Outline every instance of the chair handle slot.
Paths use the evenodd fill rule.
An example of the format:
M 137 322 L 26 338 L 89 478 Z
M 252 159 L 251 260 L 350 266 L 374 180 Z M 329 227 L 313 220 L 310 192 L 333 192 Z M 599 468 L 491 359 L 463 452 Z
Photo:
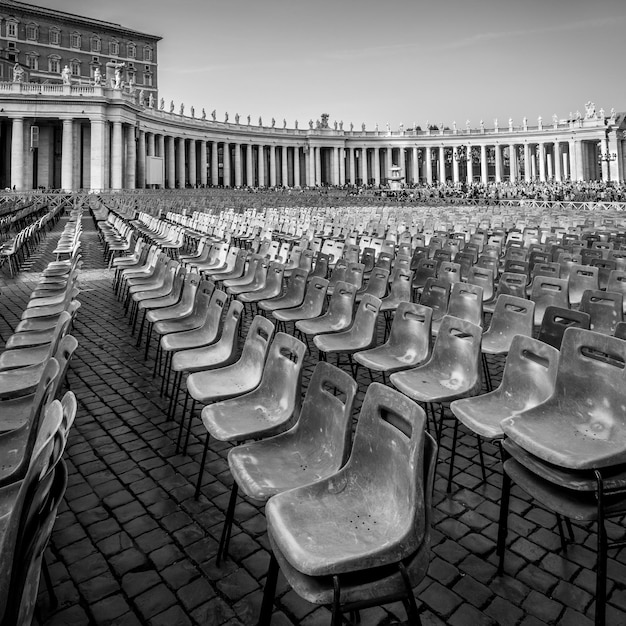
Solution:
M 522 351 L 522 357 L 535 363 L 546 369 L 548 369 L 550 365 L 550 361 L 546 358 L 539 355 L 538 354 L 527 349 Z
M 453 327 L 451 327 L 449 333 L 452 336 L 459 339 L 466 340 L 473 338 L 471 334 L 466 332 L 461 329 Z
M 297 364 L 299 360 L 299 358 L 297 354 L 288 348 L 284 347 L 280 347 L 279 354 L 285 358 L 291 361 L 295 364 Z
M 262 338 L 262 339 L 267 341 L 269 338 L 269 336 L 267 332 L 262 328 L 258 328 L 257 331 L 257 335 Z
M 425 323 L 426 319 L 427 318 L 423 315 L 409 311 L 405 311 L 404 314 L 403 319 L 407 319 L 415 321 L 422 323 Z
M 509 303 L 505 304 L 505 309 L 512 312 L 517 313 L 527 313 L 529 309 L 526 307 L 513 304 Z
M 412 426 L 404 417 L 395 411 L 383 406 L 379 406 L 379 414 L 381 419 L 397 429 L 409 439 L 412 437 Z
M 321 390 L 325 393 L 331 396 L 341 403 L 341 404 L 345 405 L 347 401 L 347 396 L 346 392 L 335 384 L 330 380 L 324 380 L 321 385 Z
M 618 355 L 611 354 L 607 352 L 588 346 L 580 346 L 580 353 L 585 357 L 589 359 L 599 361 L 617 368 L 624 370 L 626 366 L 623 358 Z

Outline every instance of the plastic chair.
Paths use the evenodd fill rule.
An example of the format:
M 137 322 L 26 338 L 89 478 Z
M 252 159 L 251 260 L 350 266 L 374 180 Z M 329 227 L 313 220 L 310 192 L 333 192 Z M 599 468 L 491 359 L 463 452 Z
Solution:
M 232 300 L 224 317 L 221 329 L 221 333 L 218 340 L 201 347 L 197 347 L 176 351 L 171 358 L 170 370 L 174 375 L 168 411 L 169 419 L 174 419 L 183 373 L 206 370 L 231 364 L 236 359 L 237 340 L 240 327 L 243 305 L 236 300 Z M 187 398 L 184 405 L 186 410 Z
M 312 339 L 320 354 L 320 358 L 327 359 L 329 354 L 336 354 L 338 366 L 341 354 L 347 355 L 352 373 L 356 377 L 352 355 L 356 352 L 373 347 L 376 343 L 377 323 L 381 300 L 369 294 L 365 294 L 360 303 L 350 328 L 343 331 L 326 334 L 318 334 Z
M 241 276 L 222 280 L 222 286 L 229 294 L 228 289 L 232 287 L 238 287 L 251 284 L 254 280 L 258 266 L 264 262 L 264 258 L 257 254 L 251 254 L 247 260 L 247 267 Z
M 531 337 L 533 333 L 534 310 L 535 306 L 533 301 L 503 294 L 498 297 L 488 330 L 483 333 L 481 345 L 483 368 L 486 377 L 488 390 L 492 390 L 492 383 L 487 360 L 487 355 L 502 355 L 507 354 L 515 336 L 520 335 Z
M 604 520 L 608 517 L 626 512 L 626 499 L 623 494 L 626 482 L 623 466 L 626 461 L 626 425 L 623 408 L 623 390 L 626 383 L 626 343 L 619 339 L 591 331 L 569 327 L 564 334 L 554 393 L 544 402 L 503 421 L 505 457 L 498 538 L 499 572 L 503 571 L 510 487 L 513 482 L 549 510 L 569 519 L 597 522 L 598 531 L 596 565 L 596 624 L 604 624 L 606 595 L 606 555 L 608 544 Z
M 266 505 L 268 535 L 272 550 L 259 621 L 260 626 L 269 625 L 279 567 L 297 594 L 312 603 L 332 605 L 332 625 L 337 626 L 342 622 L 341 611 L 353 611 L 402 599 L 411 624 L 419 624 L 413 589 L 423 578 L 429 565 L 431 495 L 437 444 L 424 432 L 425 418 L 423 410 L 404 396 L 378 383 L 374 383 L 368 388 L 357 425 L 352 453 L 346 465 L 337 474 L 318 482 L 273 496 Z
M 626 339 L 626 321 L 622 321 L 617 324 L 615 328 L 614 335 L 617 338 L 622 339 Z
M 626 315 L 626 270 L 614 270 L 610 272 L 607 284 L 606 291 L 616 293 L 621 293 L 623 297 L 623 314 Z
M 623 315 L 623 297 L 621 293 L 616 293 L 599 290 L 585 290 L 582 297 L 579 310 L 590 315 L 590 330 L 610 335 L 614 334 L 617 324 L 622 321 Z
M 324 305 L 328 283 L 327 279 L 316 277 L 308 281 L 302 305 L 288 309 L 283 309 L 272 311 L 272 315 L 279 325 L 285 328 L 288 321 L 296 322 L 300 320 L 305 320 L 319 317 L 322 313 Z
M 331 298 L 327 311 L 322 315 L 313 319 L 307 319 L 296 321 L 296 329 L 303 335 L 314 335 L 341 331 L 350 327 L 353 319 L 353 308 L 357 287 L 351 283 L 341 281 L 336 284 L 335 292 Z
M 228 362 L 213 362 L 207 365 L 206 356 L 201 363 L 189 359 L 189 354 L 179 353 L 181 360 L 186 357 L 185 371 L 189 372 L 186 382 L 186 395 L 177 443 L 177 452 L 180 447 L 184 425 L 188 400 L 191 399 L 191 405 L 188 421 L 184 452 L 186 453 L 196 402 L 204 404 L 250 392 L 260 383 L 266 358 L 275 328 L 272 322 L 261 316 L 256 316 L 251 323 L 239 358 L 234 362 L 234 355 L 229 355 Z M 179 366 L 178 370 L 183 369 L 182 364 L 172 363 Z
M 277 333 L 269 348 L 259 384 L 252 391 L 216 402 L 218 395 L 224 399 L 223 389 L 212 394 L 211 398 L 214 402 L 202 410 L 202 421 L 207 431 L 195 495 L 197 499 L 201 490 L 202 480 L 209 444 L 210 437 L 224 442 L 239 442 L 273 436 L 286 430 L 293 425 L 298 416 L 301 404 L 301 375 L 306 349 L 305 344 L 293 337 L 284 333 Z
M 395 387 L 415 401 L 429 405 L 440 404 L 440 414 L 437 439 L 440 440 L 443 427 L 443 403 L 477 394 L 481 388 L 480 365 L 480 348 L 482 333 L 481 327 L 464 320 L 446 315 L 443 320 L 430 357 L 426 363 L 415 368 L 391 374 L 390 381 Z
M 237 297 L 244 305 L 244 312 L 246 304 L 254 305 L 260 301 L 273 298 L 280 296 L 283 290 L 284 264 L 274 261 L 269 265 L 264 283 L 260 288 L 256 288 L 237 295 Z
M 260 300 L 257 304 L 258 308 L 263 312 L 269 313 L 283 309 L 289 309 L 297 307 L 303 303 L 307 282 L 308 271 L 300 268 L 294 268 L 287 282 L 285 292 L 275 297 Z
M 244 273 L 249 254 L 248 250 L 236 249 L 236 254 L 234 263 L 222 269 L 207 270 L 205 274 L 216 281 L 222 281 L 240 278 Z
M 265 286 L 267 279 L 269 267 L 271 262 L 264 258 L 258 258 L 250 261 L 250 265 L 254 266 L 254 273 L 251 281 L 233 284 L 238 279 L 229 280 L 223 282 L 223 286 L 229 295 L 236 297 L 243 293 L 261 290 Z M 247 271 L 246 275 L 239 280 L 243 280 L 250 274 Z
M 461 282 L 461 267 L 459 263 L 455 263 L 451 261 L 443 261 L 439 266 L 437 272 L 437 278 L 440 280 L 446 281 L 452 284 Z
M 482 300 L 482 287 L 468 283 L 459 283 L 452 284 L 446 314 L 458 318 L 467 320 L 477 325 L 482 326 L 483 321 Z M 433 319 L 431 331 L 435 335 L 438 333 L 442 318 Z
M 534 325 L 538 327 L 541 325 L 547 306 L 555 306 L 566 309 L 569 308 L 568 285 L 568 280 L 563 278 L 559 279 L 545 276 L 538 276 L 533 280 L 530 298 L 535 304 Z
M 494 274 L 492 270 L 476 266 L 472 266 L 469 271 L 466 283 L 482 287 L 482 297 L 483 303 L 490 301 L 494 298 L 495 290 L 495 285 Z
M 542 323 L 539 330 L 538 339 L 558 349 L 560 349 L 565 330 L 570 327 L 576 327 L 586 329 L 590 329 L 590 318 L 589 314 L 583 312 L 560 307 L 549 306 L 546 309 Z
M 412 271 L 401 268 L 393 270 L 392 276 L 389 288 L 389 295 L 385 297 L 381 298 L 381 306 L 380 310 L 383 314 L 385 321 L 385 331 L 384 335 L 386 340 L 393 318 L 394 314 L 401 302 L 411 302 L 412 292 L 411 286 L 412 278 Z
M 441 320 L 446 313 L 450 296 L 451 284 L 445 281 L 440 281 L 439 279 L 431 278 L 426 281 L 423 292 L 420 299 L 420 304 L 430 307 L 433 311 L 432 316 L 432 322 L 440 323 Z
M 598 268 L 587 265 L 573 265 L 570 270 L 569 283 L 569 299 L 570 307 L 579 307 L 585 290 L 599 290 L 598 277 Z
M 385 296 L 389 279 L 389 270 L 381 268 L 375 267 L 370 273 L 368 281 L 366 286 L 358 290 L 355 299 L 358 304 L 366 293 L 381 300 Z
M 447 493 L 451 490 L 459 422 L 478 436 L 479 445 L 482 439 L 493 440 L 503 438 L 502 420 L 541 403 L 553 394 L 559 358 L 559 353 L 557 349 L 529 336 L 517 335 L 512 338 L 507 354 L 501 382 L 498 388 L 489 393 L 473 397 L 456 400 L 451 403 L 450 409 L 458 421 L 454 427 L 447 488 Z M 479 451 L 484 480 L 486 479 L 481 445 Z
M 273 495 L 323 479 L 335 473 L 345 464 L 350 452 L 352 416 L 358 385 L 348 374 L 326 362 L 319 362 L 313 372 L 296 425 L 284 433 L 268 438 L 234 447 L 229 451 L 228 461 L 233 480 L 230 499 L 216 560 L 218 567 L 222 556 L 226 559 L 233 520 L 238 490 L 256 502 L 265 502 Z
M 308 277 L 309 281 L 316 278 L 326 279 L 328 275 L 330 260 L 330 258 L 328 254 L 320 252 L 316 254 L 314 266 Z
M 386 374 L 415 367 L 423 363 L 429 357 L 432 345 L 431 332 L 432 309 L 423 305 L 407 302 L 402 302 L 398 305 L 387 341 L 383 344 L 354 354 L 354 361 L 370 370 L 370 378 L 372 371 L 382 372 L 384 383 Z
M 413 294 L 413 300 L 417 301 L 419 292 L 424 289 L 429 278 L 435 278 L 437 271 L 437 261 L 425 258 L 419 261 L 414 273 L 412 282 Z

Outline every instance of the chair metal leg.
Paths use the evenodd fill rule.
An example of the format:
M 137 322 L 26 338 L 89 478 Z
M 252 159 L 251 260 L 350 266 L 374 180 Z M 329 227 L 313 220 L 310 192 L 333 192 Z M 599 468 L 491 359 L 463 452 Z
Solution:
M 176 449 L 176 453 L 180 453 L 180 447 L 182 440 L 182 434 L 184 431 L 184 427 L 187 409 L 188 400 L 190 396 L 187 390 L 185 398 L 183 409 L 183 413 L 181 417 L 181 421 L 180 423 Z
M 450 494 L 451 489 L 453 474 L 455 456 L 457 440 L 458 436 L 459 423 L 457 419 L 455 419 L 450 460 L 449 474 L 447 484 L 446 492 Z
M 228 549 L 233 523 L 238 491 L 238 483 L 233 480 L 229 502 L 223 527 L 219 545 L 216 557 L 216 565 L 219 566 L 222 559 L 226 560 L 228 557 Z
M 405 608 L 407 612 L 408 621 L 407 623 L 412 625 L 419 626 L 421 625 L 421 621 L 418 612 L 413 591 L 408 574 L 404 565 L 401 561 L 398 565 L 401 573 L 407 594 L 407 597 L 405 603 Z
M 480 435 L 476 434 L 477 440 L 477 445 L 478 449 L 482 475 L 483 481 L 486 482 L 486 471 L 482 446 L 482 439 Z
M 334 586 L 333 596 L 332 613 L 331 626 L 341 626 L 342 617 L 340 605 L 340 594 L 341 590 L 340 585 L 339 578 L 336 574 L 333 577 L 333 588 Z
M 176 407 L 180 391 L 180 385 L 182 377 L 182 372 L 175 372 L 173 381 L 172 385 L 172 389 L 168 411 L 168 420 L 172 421 L 175 417 Z
M 504 567 L 505 543 L 507 534 L 509 502 L 510 496 L 511 480 L 505 472 L 503 472 L 502 490 L 500 508 L 499 522 L 496 553 L 499 555 L 498 570 L 498 575 L 502 575 Z
M 274 600 L 279 569 L 278 563 L 273 553 L 272 552 L 271 556 L 265 583 L 261 608 L 257 626 L 268 626 L 271 622 L 272 611 Z
M 50 604 L 51 608 L 56 609 L 58 605 L 58 599 L 56 595 L 50 574 L 46 558 L 45 559 L 45 552 L 42 557 L 42 572 L 45 582 L 50 600 Z
M 185 441 L 183 452 L 186 456 L 188 447 L 190 436 L 191 429 L 196 402 L 193 398 L 190 411 L 188 419 L 186 436 Z
M 561 545 L 561 549 L 564 553 L 567 549 L 567 540 L 564 534 L 563 530 L 562 517 L 560 514 L 556 513 L 558 531 Z
M 596 569 L 596 589 L 595 626 L 604 626 L 606 615 L 606 587 L 607 565 L 607 551 L 608 547 L 606 531 L 604 520 L 604 494 L 602 477 L 599 471 L 595 470 L 597 485 L 597 546 Z
M 208 451 L 209 443 L 209 434 L 207 433 L 205 440 L 205 442 L 202 459 L 198 476 L 194 497 L 197 500 L 199 497 L 202 485 L 202 481 L 205 464 Z

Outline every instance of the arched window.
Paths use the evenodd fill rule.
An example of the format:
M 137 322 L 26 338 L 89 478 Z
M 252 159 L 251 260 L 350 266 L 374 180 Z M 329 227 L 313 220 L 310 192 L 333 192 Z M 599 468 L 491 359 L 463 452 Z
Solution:
M 30 70 L 39 70 L 39 55 L 35 52 L 31 52 L 26 54 L 26 63 Z

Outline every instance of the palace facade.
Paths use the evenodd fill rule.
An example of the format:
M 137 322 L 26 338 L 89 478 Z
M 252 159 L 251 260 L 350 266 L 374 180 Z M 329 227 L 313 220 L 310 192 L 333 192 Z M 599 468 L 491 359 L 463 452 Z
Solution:
M 0 89 L 0 187 L 21 190 L 43 188 L 98 191 L 155 187 L 169 188 L 204 186 L 296 187 L 324 185 L 384 185 L 395 167 L 406 184 L 520 181 L 626 181 L 626 113 L 598 111 L 588 102 L 583 113 L 530 124 L 526 121 L 488 128 L 436 128 L 380 131 L 328 123 L 327 115 L 303 128 L 250 123 L 250 118 L 220 121 L 170 103 L 158 98 L 156 51 L 159 37 L 137 33 L 121 26 L 39 8 L 19 2 L 0 0 L 0 38 L 5 66 Z M 61 79 L 61 69 L 75 58 L 80 64 L 71 66 L 72 78 Z M 34 64 L 33 53 L 39 60 L 59 56 L 59 64 Z M 102 65 L 102 79 L 93 72 Z

